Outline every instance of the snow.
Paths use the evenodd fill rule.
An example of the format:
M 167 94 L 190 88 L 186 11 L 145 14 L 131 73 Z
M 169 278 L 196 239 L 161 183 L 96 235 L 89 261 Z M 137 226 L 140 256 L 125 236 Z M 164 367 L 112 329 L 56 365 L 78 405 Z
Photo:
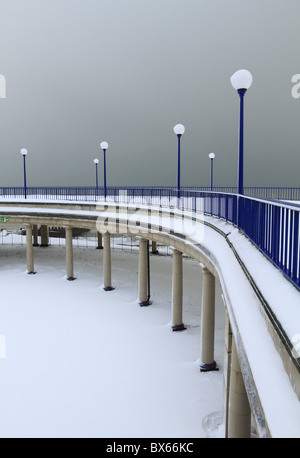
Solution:
M 223 236 L 205 226 L 204 239 L 205 246 L 216 259 L 219 266 L 219 272 L 222 283 L 222 288 L 225 299 L 230 306 L 229 312 L 234 335 L 239 335 L 247 357 L 272 437 L 300 437 L 300 403 L 294 391 L 272 338 L 268 331 L 267 325 L 261 311 L 261 306 L 253 290 L 236 261 L 230 248 L 224 241 Z M 260 290 L 276 313 L 278 319 L 285 327 L 291 340 L 295 333 L 299 335 L 300 317 L 300 302 L 299 293 L 291 283 L 287 281 L 277 268 L 261 253 L 254 246 L 249 240 L 230 224 L 212 217 L 205 217 L 205 220 L 223 231 L 234 246 Z
M 272 437 L 300 437 L 300 403 L 292 387 L 289 379 L 260 310 L 260 306 L 252 288 L 243 273 L 230 258 L 230 251 L 222 245 L 221 236 L 213 236 L 209 230 L 205 232 L 205 245 L 217 255 L 224 282 L 223 290 L 232 305 L 234 319 L 231 323 L 236 335 L 240 334 L 251 369 Z M 259 252 L 249 240 L 229 224 L 214 218 L 205 218 L 229 235 L 229 239 L 233 244 L 255 282 L 271 307 L 276 313 L 278 320 L 285 326 L 290 340 L 297 332 L 299 335 L 300 317 L 300 302 L 299 293 L 293 285 L 287 281 L 277 268 Z
M 203 429 L 202 420 L 211 413 L 222 411 L 223 371 L 224 312 L 219 289 L 217 295 L 216 332 L 216 359 L 220 367 L 220 372 L 199 373 L 201 293 L 201 267 L 192 259 L 184 259 L 184 321 L 188 329 L 177 333 L 171 331 L 171 277 L 172 261 L 170 256 L 151 256 L 151 288 L 153 305 L 141 308 L 137 303 L 138 257 L 135 251 L 122 251 L 115 242 L 112 258 L 114 291 L 104 292 L 102 288 L 102 251 L 89 247 L 74 244 L 74 265 L 77 281 L 69 282 L 65 280 L 65 248 L 53 245 L 59 241 L 52 238 L 50 248 L 34 248 L 36 276 L 26 275 L 25 246 L 18 246 L 15 234 L 12 245 L 11 236 L 3 237 L 8 244 L 1 246 L 1 262 L 0 275 L 2 290 L 0 321 L 0 333 L 6 339 L 6 359 L 0 359 L 1 391 L 0 437 L 206 437 L 209 433 Z
M 41 367 L 36 374 L 35 368 L 43 362 L 47 376 L 43 379 L 40 398 L 45 405 L 50 395 L 49 405 L 44 410 L 35 402 L 36 415 L 43 419 L 34 426 L 41 430 L 46 425 L 46 431 L 54 431 L 54 435 L 93 435 L 103 437 L 205 437 L 207 433 L 201 424 L 208 425 L 207 416 L 211 413 L 213 419 L 222 407 L 222 375 L 224 328 L 223 320 L 224 310 L 218 293 L 218 304 L 216 342 L 216 359 L 221 368 L 219 372 L 204 374 L 198 371 L 200 340 L 201 270 L 195 261 L 186 260 L 185 264 L 194 266 L 194 274 L 185 275 L 185 292 L 184 322 L 189 328 L 181 333 L 170 333 L 171 260 L 167 257 L 151 257 L 152 264 L 151 285 L 153 305 L 146 309 L 137 307 L 137 257 L 135 252 L 114 252 L 113 276 L 116 290 L 105 294 L 99 283 L 102 273 L 99 258 L 93 259 L 99 251 L 89 249 L 87 258 L 78 255 L 78 280 L 71 284 L 64 281 L 64 255 L 59 251 L 51 258 L 57 248 L 52 247 L 45 258 L 37 258 L 39 274 L 31 277 L 24 274 L 24 257 L 7 258 L 8 269 L 2 269 L 0 273 L 6 297 L 13 291 L 16 295 L 14 307 L 5 307 L 5 313 L 11 312 L 10 323 L 11 329 L 16 316 L 21 316 L 31 336 L 24 335 L 20 340 L 17 333 L 7 340 L 8 353 L 10 340 L 16 347 L 12 363 L 14 370 L 7 378 L 7 392 L 22 366 L 27 376 L 25 386 L 31 390 L 32 376 L 26 372 L 25 356 L 14 365 L 13 361 L 23 352 L 26 338 L 31 342 L 30 352 L 42 352 L 38 357 L 39 364 L 31 364 L 31 372 L 39 380 Z M 267 327 L 258 299 L 223 236 L 206 225 L 204 230 L 194 236 L 196 242 L 203 244 L 215 263 L 235 336 L 239 336 L 248 360 L 272 437 L 300 437 L 300 404 Z M 205 217 L 206 221 L 214 225 L 228 236 L 291 341 L 300 331 L 300 307 L 299 292 L 236 228 L 225 222 L 212 217 Z M 38 328 L 46 329 L 49 321 L 53 327 L 47 341 L 36 350 L 36 341 L 44 338 Z M 8 436 L 14 427 L 5 420 L 5 425 L 0 427 Z M 185 221 L 185 228 L 190 234 L 194 233 L 193 222 Z M 34 302 L 29 299 L 34 281 L 36 298 Z M 48 320 L 40 310 L 41 304 L 47 307 Z M 52 410 L 54 405 L 62 412 L 58 418 Z M 7 337 L 12 330 L 8 327 L 0 332 Z M 42 325 L 29 319 L 36 316 L 42 321 Z M 36 385 L 31 394 L 32 399 L 39 391 Z M 79 375 L 78 355 L 83 366 Z M 54 419 L 63 421 L 57 428 L 55 423 Z M 12 284 L 17 281 L 19 286 L 17 292 Z M 51 411 L 46 420 L 43 412 Z M 2 361 L 9 366 L 9 357 Z M 99 410 L 104 414 L 101 424 Z M 1 323 L 6 326 L 7 320 L 1 319 Z M 22 290 L 22 304 L 18 299 Z M 47 359 L 44 363 L 43 347 Z M 65 371 L 66 362 L 71 365 Z M 16 384 L 15 391 L 21 391 Z M 86 432 L 87 423 L 91 428 Z M 187 278 L 191 279 L 187 288 Z

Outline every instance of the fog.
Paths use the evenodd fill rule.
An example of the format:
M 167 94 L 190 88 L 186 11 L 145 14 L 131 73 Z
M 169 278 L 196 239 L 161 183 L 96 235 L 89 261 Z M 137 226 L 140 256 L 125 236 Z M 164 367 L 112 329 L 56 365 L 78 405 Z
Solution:
M 216 186 L 236 186 L 237 178 L 239 98 L 230 83 L 230 76 L 240 68 L 247 68 L 253 75 L 253 84 L 245 95 L 245 186 L 299 186 L 300 100 L 292 96 L 292 76 L 299 73 L 300 5 L 297 0 L 226 0 L 50 0 L 1 0 L 0 55 L 0 72 L 6 80 L 5 98 L 0 98 L 0 151 L 1 155 L 0 186 L 20 186 L 23 182 L 23 166 L 20 148 L 27 148 L 27 185 L 62 185 L 95 186 L 95 158 L 99 159 L 99 185 L 103 185 L 103 153 L 99 145 L 102 140 L 108 141 L 107 160 L 107 185 L 177 185 L 177 140 L 172 127 L 179 122 L 186 127 L 181 143 L 181 185 L 186 186 L 208 186 L 210 177 L 209 153 L 214 151 L 214 182 Z

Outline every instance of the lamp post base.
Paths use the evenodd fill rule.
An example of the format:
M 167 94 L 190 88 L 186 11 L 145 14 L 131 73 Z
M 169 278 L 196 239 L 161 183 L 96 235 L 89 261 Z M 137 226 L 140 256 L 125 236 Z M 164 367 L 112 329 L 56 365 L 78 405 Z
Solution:
M 200 372 L 201 372 L 218 371 L 219 369 L 215 361 L 212 362 L 214 363 L 208 363 L 210 364 L 205 363 L 201 363 L 200 366 Z
M 111 291 L 115 289 L 115 288 L 111 286 L 110 286 L 103 287 L 103 290 L 106 291 Z
M 186 329 L 187 328 L 183 325 L 185 324 L 180 324 L 178 325 L 173 325 L 172 328 L 173 331 L 181 331 Z
M 152 304 L 152 301 L 148 300 L 144 301 L 139 302 L 139 304 L 141 307 L 146 306 L 148 306 Z

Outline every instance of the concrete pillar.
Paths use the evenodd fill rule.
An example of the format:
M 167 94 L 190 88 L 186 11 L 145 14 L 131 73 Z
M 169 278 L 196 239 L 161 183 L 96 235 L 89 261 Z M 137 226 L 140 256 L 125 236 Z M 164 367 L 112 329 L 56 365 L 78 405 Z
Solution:
M 37 225 L 33 225 L 33 246 L 39 246 L 38 241 L 38 229 Z
M 230 383 L 229 406 L 228 431 L 228 438 L 249 438 L 251 435 L 251 411 L 241 371 L 236 349 L 235 343 L 233 338 L 232 347 L 231 366 Z
M 40 246 L 43 247 L 48 247 L 49 245 L 49 230 L 47 225 L 41 225 L 40 232 L 41 230 L 41 242 Z
M 65 229 L 66 249 L 66 270 L 67 280 L 71 281 L 75 280 L 74 274 L 73 263 L 73 255 L 72 234 L 72 228 L 70 227 L 66 227 Z
M 151 246 L 152 250 L 152 254 L 159 254 L 158 250 L 157 249 L 157 243 L 154 241 L 153 240 Z
M 225 437 L 228 437 L 228 426 L 229 398 L 230 378 L 231 366 L 232 344 L 232 331 L 228 315 L 225 309 L 225 331 L 224 354 L 224 358 L 223 381 L 223 420 L 225 428 Z
M 214 342 L 215 320 L 215 277 L 207 268 L 203 268 L 202 297 L 202 307 L 201 330 L 201 358 L 200 371 L 207 371 L 218 370 L 216 363 L 214 360 Z
M 26 230 L 26 249 L 27 269 L 27 273 L 30 274 L 35 274 L 34 269 L 34 258 L 33 253 L 32 234 L 32 227 L 31 225 L 27 225 L 25 226 Z
M 114 289 L 111 284 L 111 256 L 110 237 L 110 233 L 106 232 L 103 237 L 104 244 L 103 257 L 103 261 L 104 283 L 104 288 L 102 288 L 106 291 L 110 291 Z
M 147 306 L 151 304 L 150 297 L 149 285 L 148 278 L 149 273 L 148 256 L 148 242 L 144 239 L 140 239 L 139 244 L 139 306 Z
M 99 231 L 97 234 L 97 247 L 95 248 L 99 249 L 103 249 L 102 239 L 102 235 Z
M 182 253 L 174 248 L 173 253 L 173 261 L 172 284 L 172 327 L 173 331 L 177 331 L 185 329 L 184 325 L 182 322 L 182 314 L 183 292 L 183 281 L 182 258 Z

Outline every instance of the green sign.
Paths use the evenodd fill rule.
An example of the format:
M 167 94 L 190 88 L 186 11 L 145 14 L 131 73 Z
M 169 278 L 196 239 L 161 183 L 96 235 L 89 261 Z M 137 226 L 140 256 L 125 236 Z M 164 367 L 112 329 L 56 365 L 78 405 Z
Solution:
M 9 222 L 9 218 L 7 217 L 0 217 L 0 222 Z

